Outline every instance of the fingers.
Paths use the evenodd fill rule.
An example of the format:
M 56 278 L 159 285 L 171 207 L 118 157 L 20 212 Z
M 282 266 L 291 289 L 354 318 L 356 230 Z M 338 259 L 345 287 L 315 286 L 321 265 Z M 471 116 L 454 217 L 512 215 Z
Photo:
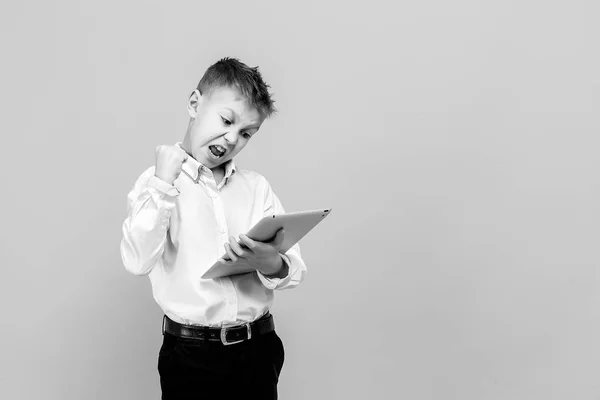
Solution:
M 267 242 L 261 242 L 255 241 L 251 239 L 245 235 L 240 235 L 240 240 L 243 244 L 249 248 L 249 250 L 256 254 L 259 253 L 268 252 L 272 251 L 271 248 L 275 249 L 275 251 L 279 251 L 281 247 L 284 237 L 284 229 L 282 228 L 276 233 L 275 237 Z
M 240 242 L 238 243 L 235 237 L 231 236 L 229 239 L 229 243 L 225 243 L 224 245 L 227 256 L 232 260 L 228 262 L 220 261 L 231 265 L 241 259 L 244 259 L 252 253 L 258 253 L 266 251 L 269 252 L 268 247 L 272 247 L 278 250 L 280 249 L 284 238 L 284 230 L 283 228 L 278 231 L 273 239 L 269 242 L 263 243 L 255 241 L 244 234 L 239 235 Z
M 238 258 L 234 251 L 232 250 L 230 245 L 228 244 L 230 243 L 225 243 L 224 247 L 227 254 L 231 260 L 231 263 L 235 263 L 238 259 Z
M 177 150 L 177 154 L 182 164 L 186 162 L 189 156 L 187 152 L 182 148 L 179 146 L 172 146 Z
M 182 159 L 182 163 L 185 163 L 189 157 L 188 153 L 184 150 L 180 148 L 180 153 L 183 158 Z
M 242 257 L 243 258 L 246 254 L 246 252 L 232 235 L 230 238 L 230 243 L 229 243 L 231 248 L 235 253 L 238 257 Z
M 256 248 L 258 245 L 258 243 L 251 239 L 246 235 L 245 234 L 241 234 L 239 237 L 242 244 L 243 244 L 247 247 L 252 250 Z

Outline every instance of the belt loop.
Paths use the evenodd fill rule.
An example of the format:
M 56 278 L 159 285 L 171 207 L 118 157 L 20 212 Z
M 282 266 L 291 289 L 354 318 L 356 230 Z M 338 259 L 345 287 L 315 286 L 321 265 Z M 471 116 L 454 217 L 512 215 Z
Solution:
M 252 337 L 252 331 L 251 324 L 249 323 L 246 324 L 247 332 L 247 340 L 250 340 Z

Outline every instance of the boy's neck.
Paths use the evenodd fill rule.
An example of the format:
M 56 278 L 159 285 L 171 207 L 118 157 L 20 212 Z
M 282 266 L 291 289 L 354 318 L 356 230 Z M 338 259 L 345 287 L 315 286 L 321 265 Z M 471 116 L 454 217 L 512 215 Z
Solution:
M 225 175 L 225 169 L 223 164 L 211 169 L 214 178 L 217 185 L 222 181 Z

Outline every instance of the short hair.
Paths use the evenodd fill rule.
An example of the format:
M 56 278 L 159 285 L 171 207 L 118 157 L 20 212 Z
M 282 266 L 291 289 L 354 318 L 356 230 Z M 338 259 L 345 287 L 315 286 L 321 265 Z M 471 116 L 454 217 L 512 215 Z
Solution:
M 268 90 L 270 86 L 265 83 L 257 67 L 250 67 L 235 58 L 225 57 L 209 67 L 204 74 L 196 87 L 202 95 L 207 95 L 216 88 L 221 87 L 232 87 L 237 88 L 240 92 L 264 117 L 268 117 L 277 112 L 272 95 Z

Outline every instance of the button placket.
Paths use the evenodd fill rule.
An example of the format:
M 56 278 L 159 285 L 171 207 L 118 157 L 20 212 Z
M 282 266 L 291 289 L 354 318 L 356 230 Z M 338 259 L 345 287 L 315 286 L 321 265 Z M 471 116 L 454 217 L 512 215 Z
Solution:
M 221 250 L 224 251 L 224 244 L 229 242 L 227 225 L 223 203 L 219 194 L 219 190 L 222 185 L 217 186 L 214 177 L 209 169 L 202 168 L 203 173 L 201 179 L 212 200 L 213 206 L 214 217 L 221 235 Z M 230 277 L 223 277 L 220 281 L 224 292 L 225 302 L 224 319 L 223 323 L 235 323 L 237 316 L 238 300 L 236 290 Z
M 237 298 L 235 289 L 232 282 L 230 278 L 224 279 L 225 295 L 225 317 L 228 322 L 232 323 L 236 321 L 237 317 Z
M 215 216 L 220 232 L 223 236 L 227 234 L 227 225 L 225 216 L 224 212 L 224 208 L 221 200 L 219 197 L 215 197 L 213 201 Z

